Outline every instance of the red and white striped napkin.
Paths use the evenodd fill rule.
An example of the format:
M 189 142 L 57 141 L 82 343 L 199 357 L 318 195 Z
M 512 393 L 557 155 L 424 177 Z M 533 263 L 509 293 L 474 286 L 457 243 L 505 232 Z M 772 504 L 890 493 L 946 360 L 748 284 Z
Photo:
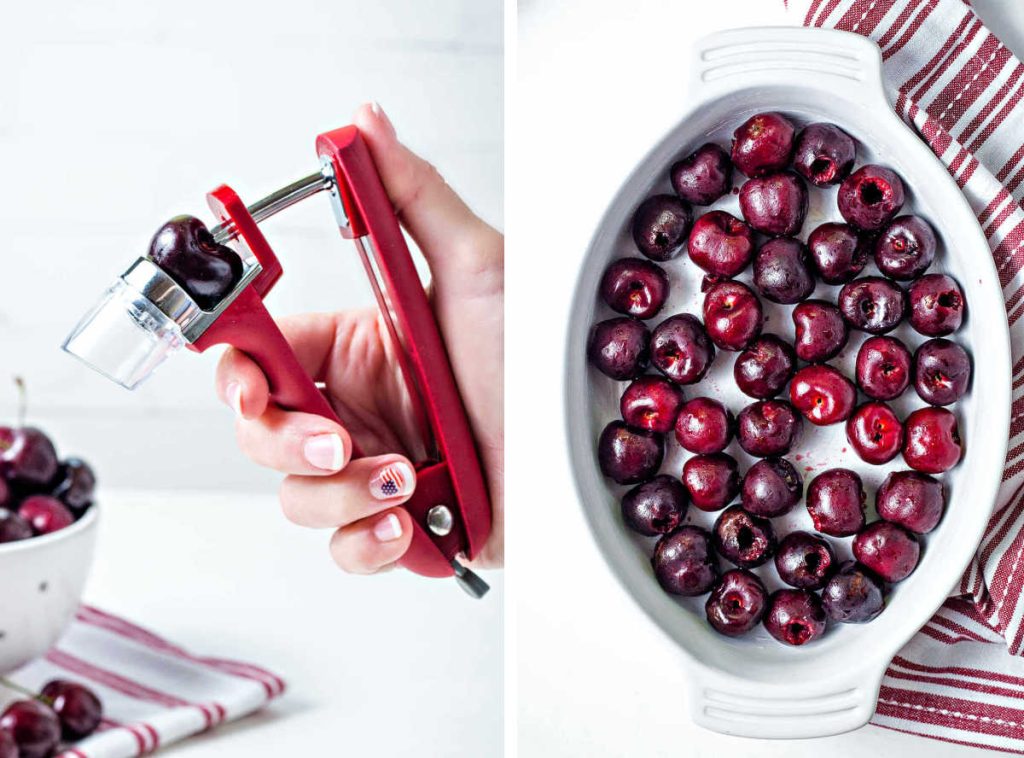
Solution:
M 260 667 L 236 661 L 195 655 L 128 621 L 92 607 L 82 605 L 68 631 L 48 653 L 8 676 L 12 682 L 32 691 L 38 691 L 44 683 L 56 677 L 80 682 L 93 690 L 104 703 L 104 719 L 96 733 L 61 752 L 61 758 L 125 758 L 146 753 L 256 711 L 283 693 L 285 685 L 280 677 Z
M 886 87 L 897 112 L 915 130 L 947 167 L 967 197 L 989 242 L 1005 297 L 1013 351 L 1013 399 L 1009 451 L 998 502 L 984 538 L 956 593 L 893 660 L 884 679 L 873 724 L 946 741 L 1024 753 L 1024 545 L 1024 320 L 1024 152 L 1024 66 L 982 23 L 966 0 L 789 0 L 787 7 L 804 25 L 836 28 L 862 34 L 876 41 L 882 50 Z

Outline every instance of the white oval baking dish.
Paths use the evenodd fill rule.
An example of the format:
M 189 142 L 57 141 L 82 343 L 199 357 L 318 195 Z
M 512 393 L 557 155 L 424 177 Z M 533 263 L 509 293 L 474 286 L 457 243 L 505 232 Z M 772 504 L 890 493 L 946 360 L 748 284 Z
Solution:
M 695 722 L 719 732 L 763 738 L 819 737 L 858 728 L 870 719 L 883 672 L 894 654 L 926 621 L 956 584 L 979 542 L 996 498 L 1006 451 L 1010 398 L 1010 353 L 1003 299 L 990 251 L 969 206 L 948 173 L 923 142 L 896 117 L 882 90 L 880 50 L 860 35 L 830 30 L 779 27 L 732 30 L 702 40 L 693 55 L 689 95 L 681 120 L 633 171 L 607 210 L 590 244 L 577 282 L 568 337 L 565 382 L 568 445 L 580 499 L 596 542 L 615 574 L 646 614 L 680 646 L 680 662 L 688 668 L 690 710 Z M 624 490 L 600 475 L 594 447 L 602 426 L 618 416 L 618 398 L 625 384 L 614 382 L 586 365 L 585 348 L 589 324 L 614 315 L 596 296 L 601 273 L 612 258 L 637 254 L 628 230 L 632 211 L 651 192 L 668 191 L 667 166 L 709 140 L 727 147 L 732 129 L 756 111 L 780 110 L 803 122 L 822 120 L 838 123 L 860 141 L 859 161 L 890 165 L 904 178 L 909 198 L 904 210 L 921 214 L 936 226 L 943 243 L 932 271 L 947 271 L 961 283 L 967 299 L 967 320 L 954 338 L 967 348 L 975 362 L 972 391 L 955 406 L 967 447 L 962 463 L 943 477 L 950 497 L 943 523 L 929 536 L 919 569 L 894 589 L 885 612 L 868 625 L 832 625 L 821 640 L 802 648 L 790 648 L 773 641 L 762 628 L 739 640 L 720 636 L 707 625 L 702 609 L 706 597 L 680 599 L 662 592 L 648 563 L 654 541 L 631 533 L 622 523 L 618 500 Z M 875 490 L 887 471 L 904 467 L 901 457 L 887 467 L 867 466 L 846 448 L 843 425 L 818 429 L 806 424 L 796 450 L 805 484 L 824 467 L 845 466 L 861 472 L 868 490 L 870 520 Z M 668 264 L 674 294 L 652 324 L 677 311 L 700 312 L 699 272 L 684 254 Z M 730 380 L 734 354 L 720 352 L 704 384 L 687 390 L 687 398 L 710 393 L 724 399 L 735 413 L 748 402 Z M 833 191 L 812 193 L 812 205 L 800 238 L 824 220 L 838 219 Z M 767 331 L 793 339 L 788 308 L 766 303 Z M 774 520 L 780 533 L 793 528 L 812 529 L 805 508 L 801 504 L 788 516 Z M 835 363 L 850 377 L 856 352 L 865 335 L 851 334 L 850 343 Z M 662 471 L 678 475 L 685 456 L 671 440 Z M 922 404 L 911 389 L 893 406 L 901 416 Z M 923 341 L 904 324 L 895 333 L 912 348 Z M 716 516 L 691 509 L 688 521 L 710 527 Z M 772 589 L 781 586 L 770 563 L 757 570 Z M 850 538 L 832 541 L 841 557 L 850 556 Z M 744 470 L 752 460 L 733 443 L 730 448 Z M 835 297 L 838 288 L 819 285 L 814 297 Z M 734 196 L 723 207 L 739 216 Z M 749 282 L 750 269 L 738 278 Z

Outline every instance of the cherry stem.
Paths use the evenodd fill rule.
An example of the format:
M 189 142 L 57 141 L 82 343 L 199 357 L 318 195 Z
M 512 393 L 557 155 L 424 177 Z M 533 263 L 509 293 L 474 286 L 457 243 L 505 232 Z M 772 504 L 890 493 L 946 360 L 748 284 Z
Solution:
M 14 381 L 18 391 L 18 424 L 20 428 L 24 426 L 27 413 L 27 392 L 25 380 L 20 376 L 15 376 Z
M 4 677 L 0 676 L 0 685 L 1 685 L 28 698 L 41 701 L 46 704 L 53 704 L 49 702 L 49 698 L 45 698 L 23 687 Z

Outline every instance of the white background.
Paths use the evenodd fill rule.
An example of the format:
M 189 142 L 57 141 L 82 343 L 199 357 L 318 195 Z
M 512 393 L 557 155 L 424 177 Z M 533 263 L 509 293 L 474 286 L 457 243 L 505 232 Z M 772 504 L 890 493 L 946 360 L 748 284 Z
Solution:
M 510 627 L 517 631 L 510 645 L 518 662 L 518 746 L 520 755 L 569 756 L 806 756 L 979 755 L 979 751 L 901 734 L 869 726 L 850 734 L 810 741 L 753 741 L 713 734 L 690 723 L 684 693 L 686 680 L 679 651 L 641 613 L 611 575 L 590 539 L 568 472 L 558 413 L 564 324 L 577 268 L 601 214 L 629 172 L 683 112 L 689 50 L 696 38 L 723 28 L 799 22 L 784 12 L 781 0 L 737 0 L 710 2 L 642 0 L 628 4 L 587 0 L 526 0 L 520 4 L 517 82 L 510 139 L 515 159 L 509 162 L 510 251 L 508 286 L 510 372 L 536 384 L 526 405 L 510 390 L 508 419 L 508 501 L 524 510 L 511 520 Z M 996 0 L 972 3 L 997 32 L 1006 29 L 1007 16 L 1024 31 L 1024 10 Z M 528 356 L 528 367 L 516 368 L 515 356 Z M 1022 37 L 1013 32 L 1003 37 L 1012 45 Z

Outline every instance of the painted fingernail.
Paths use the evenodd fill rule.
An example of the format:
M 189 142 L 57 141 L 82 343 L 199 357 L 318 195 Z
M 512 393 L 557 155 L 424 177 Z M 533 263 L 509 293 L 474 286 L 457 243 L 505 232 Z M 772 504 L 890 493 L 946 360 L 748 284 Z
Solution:
M 396 135 L 396 131 L 391 121 L 378 102 L 374 101 L 371 105 L 371 109 L 375 116 L 381 120 L 389 129 L 392 135 Z
M 307 439 L 304 444 L 303 451 L 306 460 L 313 466 L 320 469 L 330 471 L 339 471 L 344 463 L 344 447 L 340 436 L 334 433 L 318 435 Z
M 376 539 L 382 542 L 388 542 L 396 540 L 402 536 L 402 527 L 401 522 L 395 514 L 387 514 L 376 523 L 373 528 L 373 533 Z
M 414 486 L 414 475 L 409 466 L 403 462 L 392 462 L 376 470 L 369 480 L 369 489 L 372 496 L 378 500 L 382 500 L 410 494 Z
M 238 382 L 230 382 L 226 388 L 226 395 L 229 405 L 238 417 L 242 417 L 242 385 Z

